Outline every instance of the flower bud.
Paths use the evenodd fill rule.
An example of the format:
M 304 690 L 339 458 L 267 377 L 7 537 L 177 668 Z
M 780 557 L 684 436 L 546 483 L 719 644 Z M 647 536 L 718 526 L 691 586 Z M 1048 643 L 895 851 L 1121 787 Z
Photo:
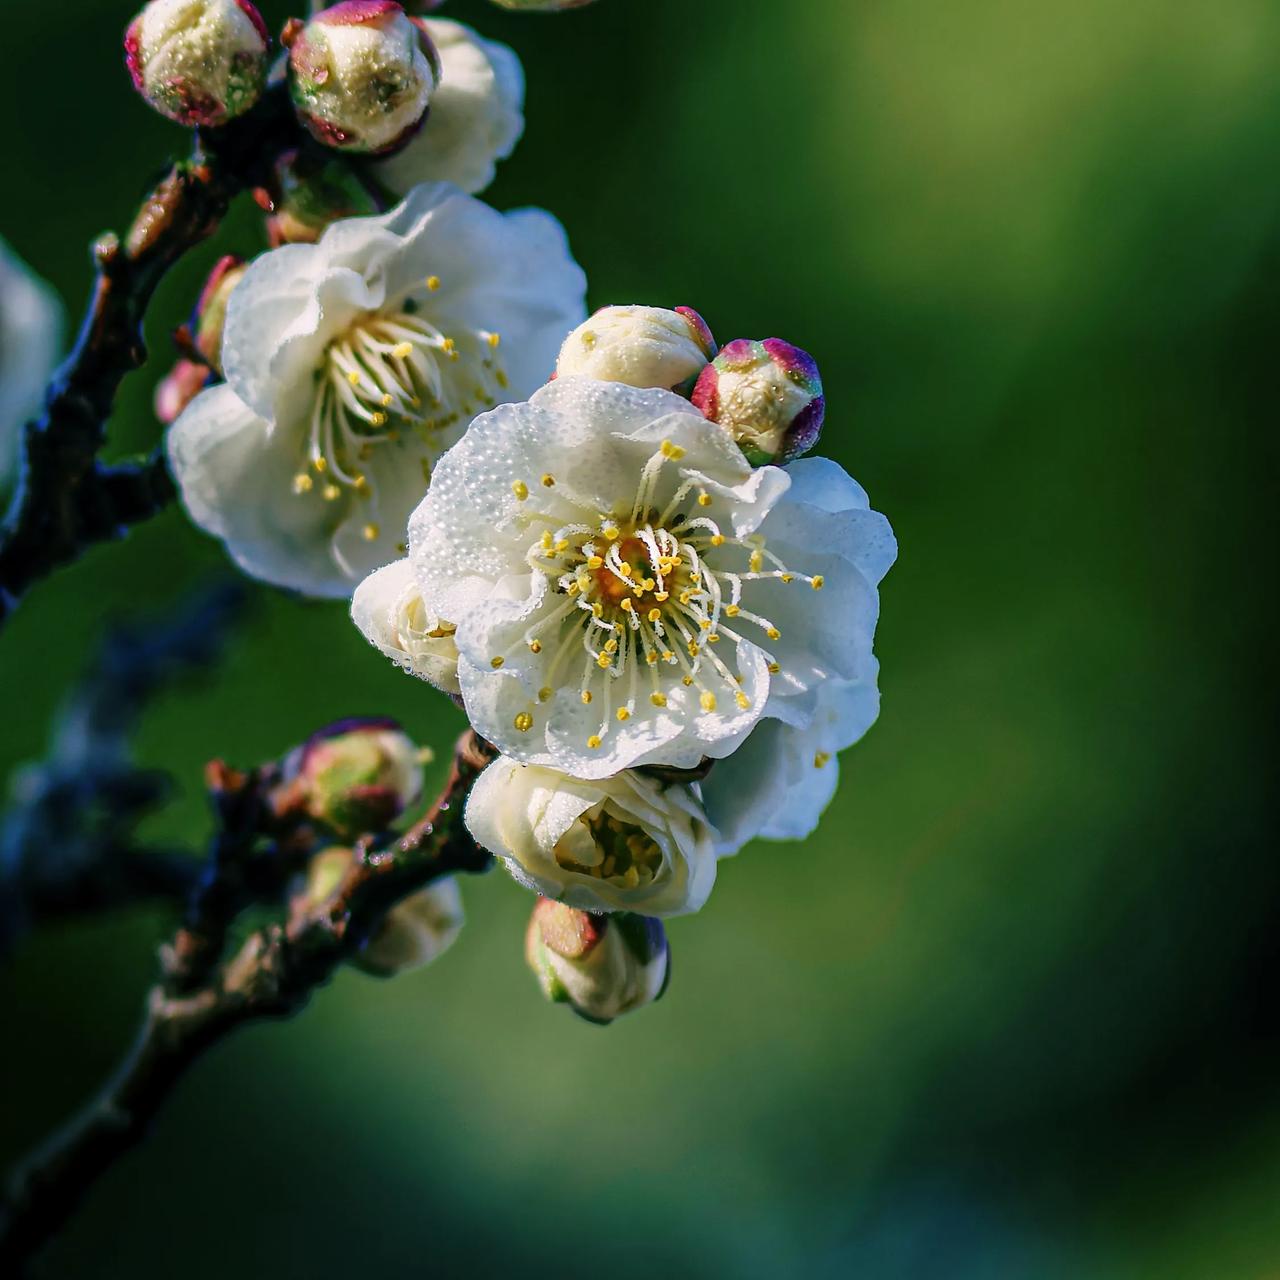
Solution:
M 437 882 L 400 902 L 388 912 L 377 929 L 353 959 L 352 963 L 365 972 L 378 977 L 390 977 L 428 965 L 440 957 L 457 939 L 466 920 L 460 890 L 455 879 L 449 878 Z M 302 906 L 309 911 L 319 910 L 327 905 L 340 888 L 351 868 L 356 855 L 352 849 L 331 847 L 316 855 L 308 865 Z
M 541 897 L 534 909 L 526 937 L 526 958 L 549 1001 L 570 1004 L 575 1013 L 589 1021 L 605 1024 L 628 1012 L 655 1002 L 664 994 L 670 978 L 669 948 L 664 928 L 659 920 L 631 914 L 593 915 Z
M 293 22 L 283 37 L 290 48 L 289 60 L 291 93 L 301 121 L 319 142 L 336 149 L 357 153 L 386 154 L 407 143 L 425 119 L 431 95 L 440 79 L 439 57 L 420 19 L 410 19 L 395 0 L 342 0 L 304 24 Z
M 210 368 L 220 375 L 222 338 L 231 293 L 244 275 L 247 267 L 243 260 L 231 254 L 220 259 L 207 280 L 197 305 L 192 327 L 195 346 L 207 362 Z
M 420 797 L 424 783 L 420 751 L 393 720 L 345 720 L 319 732 L 301 749 L 290 797 L 308 816 L 346 839 L 384 830 Z
M 599 311 L 566 338 L 557 363 L 557 378 L 577 375 L 643 388 L 690 389 L 716 353 L 714 338 L 702 317 L 690 308 L 667 309 L 633 305 L 608 307 Z
M 152 0 L 129 25 L 125 37 L 126 62 L 138 92 L 158 112 L 185 126 L 218 126 L 243 113 L 256 103 L 266 84 L 269 37 L 263 20 L 250 0 Z
M 753 465 L 784 464 L 808 452 L 817 443 L 824 420 L 825 402 L 821 377 L 816 362 L 805 351 L 773 337 L 762 342 L 740 339 L 727 344 L 701 375 L 692 394 L 693 403 L 709 418 L 727 429 Z
M 209 367 L 204 363 L 180 357 L 175 363 L 168 374 L 157 384 L 154 397 L 154 410 L 159 421 L 167 426 L 175 421 L 188 406 L 207 385 L 211 376 Z
M 344 218 L 374 215 L 379 212 L 379 205 L 371 190 L 349 164 L 334 156 L 318 166 L 302 159 L 296 152 L 283 157 L 275 168 L 275 198 L 260 192 L 259 201 L 266 201 L 271 213 L 268 223 L 269 236 L 274 247 L 287 243 L 315 243 L 331 223 Z

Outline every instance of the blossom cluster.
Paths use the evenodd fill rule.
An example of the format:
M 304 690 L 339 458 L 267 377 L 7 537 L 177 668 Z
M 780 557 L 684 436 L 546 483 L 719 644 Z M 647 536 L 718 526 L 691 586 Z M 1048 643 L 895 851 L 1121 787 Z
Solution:
M 251 262 L 221 262 L 192 318 L 192 345 L 159 391 L 172 469 L 188 512 L 251 576 L 310 596 L 349 599 L 355 624 L 392 662 L 455 700 L 498 757 L 473 786 L 465 814 L 470 833 L 538 897 L 527 954 L 547 993 L 599 1022 L 658 997 L 669 974 L 661 920 L 700 911 L 713 891 L 719 861 L 755 838 L 800 839 L 812 832 L 837 787 L 839 757 L 878 717 L 877 587 L 897 555 L 893 532 L 859 485 L 834 461 L 814 455 L 828 410 L 821 374 L 811 355 L 781 338 L 717 342 L 703 317 L 688 307 L 614 306 L 586 316 L 586 281 L 558 221 L 537 209 L 501 213 L 476 198 L 523 132 L 523 73 L 515 53 L 454 21 L 413 15 L 391 0 L 346 0 L 284 30 L 290 94 L 308 141 L 283 159 L 263 196 L 272 248 Z M 129 63 L 148 101 L 186 123 L 220 122 L 245 110 L 251 47 L 265 32 L 247 0 L 154 0 L 130 30 Z M 339 769 L 374 776 L 388 747 L 382 737 L 341 753 Z M 566 9 L 573 3 L 498 1 L 510 9 Z M 403 798 L 404 777 L 361 793 Z M 218 82 L 191 86 L 197 63 Z M 460 917 L 452 903 L 435 904 L 446 923 Z

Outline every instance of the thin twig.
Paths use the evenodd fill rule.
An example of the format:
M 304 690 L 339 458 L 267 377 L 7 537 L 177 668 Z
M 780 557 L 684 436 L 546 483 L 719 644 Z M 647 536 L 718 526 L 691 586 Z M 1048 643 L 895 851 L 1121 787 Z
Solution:
M 383 848 L 372 837 L 361 842 L 346 878 L 326 903 L 317 907 L 297 897 L 286 922 L 272 924 L 251 934 L 231 959 L 211 970 L 204 985 L 179 995 L 172 992 L 172 955 L 165 956 L 166 980 L 152 990 L 140 1037 L 119 1071 L 94 1104 L 18 1172 L 0 1218 L 0 1275 L 14 1276 L 71 1215 L 95 1182 L 146 1135 L 158 1111 L 188 1068 L 235 1029 L 258 1020 L 290 1018 L 304 1008 L 317 989 L 372 936 L 387 913 L 398 902 L 448 874 L 485 872 L 493 860 L 473 843 L 462 820 L 464 802 L 476 778 L 492 758 L 492 749 L 469 730 L 459 741 L 448 782 L 427 816 L 404 836 Z M 209 923 L 226 941 L 225 912 Z
M 272 184 L 272 164 L 283 150 L 299 144 L 300 132 L 280 86 L 275 88 L 247 115 L 220 130 L 197 134 L 190 159 L 174 166 L 145 199 L 124 242 L 108 233 L 95 244 L 96 280 L 77 343 L 50 387 L 43 416 L 26 429 L 18 490 L 0 529 L 0 627 L 31 586 L 94 544 L 119 537 L 166 506 L 176 493 L 161 454 L 142 463 L 105 466 L 99 459 L 118 388 L 127 375 L 147 360 L 142 323 L 157 286 L 175 263 L 216 231 L 234 198 L 245 189 Z

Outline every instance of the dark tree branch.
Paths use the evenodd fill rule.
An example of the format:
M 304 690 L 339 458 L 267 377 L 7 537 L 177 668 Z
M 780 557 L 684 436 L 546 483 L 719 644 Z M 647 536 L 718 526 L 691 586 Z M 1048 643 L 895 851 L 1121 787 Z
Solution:
M 283 151 L 300 144 L 300 133 L 282 85 L 277 85 L 244 117 L 217 131 L 197 132 L 191 158 L 173 167 L 144 201 L 124 242 L 109 233 L 95 245 L 96 281 L 77 343 L 50 387 L 43 416 L 26 429 L 19 486 L 0 530 L 0 628 L 29 587 L 94 544 L 123 536 L 130 527 L 153 516 L 173 499 L 175 490 L 161 455 L 141 464 L 107 466 L 98 461 L 118 389 L 126 375 L 142 366 L 146 358 L 142 321 L 156 289 L 172 265 L 215 232 L 235 196 L 249 188 L 272 185 L 272 164 Z
M 138 766 L 133 760 L 131 740 L 144 710 L 160 691 L 215 664 L 231 629 L 243 614 L 247 597 L 238 585 L 207 592 L 166 623 L 113 631 L 59 713 L 46 758 L 15 775 L 10 808 L 0 817 L 0 957 L 25 929 L 52 920 L 150 900 L 184 902 L 195 886 L 201 865 L 193 854 L 150 847 L 136 838 L 137 823 L 169 795 L 168 776 Z
M 94 1104 L 18 1172 L 0 1218 L 0 1274 L 16 1276 L 35 1251 L 62 1226 L 97 1180 L 147 1134 L 160 1108 L 189 1067 L 236 1028 L 259 1020 L 288 1018 L 298 1013 L 344 962 L 357 953 L 395 904 L 448 874 L 485 872 L 493 860 L 473 843 L 462 820 L 465 799 L 476 778 L 493 757 L 492 749 L 469 730 L 459 741 L 448 783 L 426 817 L 404 836 L 389 843 L 370 837 L 361 842 L 346 878 L 327 902 L 316 907 L 301 893 L 291 902 L 288 919 L 253 932 L 231 958 L 219 964 L 239 898 L 235 893 L 209 892 L 162 955 L 165 980 L 152 990 L 140 1037 L 118 1073 Z M 231 875 L 241 855 L 225 848 L 214 861 L 214 880 Z M 209 936 L 186 952 L 199 958 L 193 966 L 177 953 L 179 938 L 205 929 Z

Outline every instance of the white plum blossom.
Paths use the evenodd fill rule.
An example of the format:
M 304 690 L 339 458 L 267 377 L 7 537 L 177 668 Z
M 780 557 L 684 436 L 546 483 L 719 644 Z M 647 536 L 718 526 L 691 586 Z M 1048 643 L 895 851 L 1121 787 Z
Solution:
M 880 700 L 876 681 L 878 665 L 873 658 L 867 675 L 860 681 L 830 680 L 818 688 L 816 713 L 803 729 L 774 718 L 763 719 L 739 750 L 725 760 L 718 761 L 700 785 L 705 811 L 717 831 L 717 854 L 731 856 L 752 839 L 802 840 L 812 833 L 835 794 L 839 778 L 838 754 L 863 737 L 878 717 Z
M 871 677 L 879 582 L 895 557 L 897 546 L 885 517 L 869 510 L 866 494 L 836 463 L 821 459 L 753 470 L 728 435 L 671 392 L 568 377 L 539 390 L 528 403 L 504 406 L 477 419 L 436 469 L 431 488 L 410 522 L 410 557 L 431 612 L 455 624 L 461 694 L 474 728 L 507 756 L 592 780 L 649 763 L 685 769 L 732 754 L 765 715 L 805 728 L 815 716 L 819 687 L 828 680 L 864 681 Z
M 457 675 L 458 654 L 455 639 L 455 627 L 432 614 L 425 604 L 409 560 L 401 559 L 373 573 L 356 590 L 352 603 L 353 620 L 367 639 L 406 671 L 427 681 L 448 694 L 457 695 L 460 691 Z
M 442 78 L 432 97 L 430 113 L 422 128 L 402 150 L 373 164 L 373 173 L 391 190 L 402 193 L 423 180 L 451 181 L 470 193 L 480 192 L 493 181 L 497 162 L 510 156 L 523 132 L 524 73 L 517 55 L 506 45 L 482 38 L 471 28 L 449 19 L 422 20 L 437 50 L 442 68 Z
M 478 843 L 499 858 L 517 881 L 543 896 L 585 911 L 627 911 L 656 918 L 696 912 L 704 905 L 714 884 L 716 867 L 713 832 L 693 790 L 684 784 L 665 785 L 632 771 L 594 782 L 501 757 L 483 772 L 473 788 L 465 814 L 467 826 Z
M 51 287 L 39 280 L 0 237 L 0 487 L 15 468 L 22 426 L 39 411 L 44 390 L 57 360 L 62 323 L 62 308 Z
M 584 315 L 585 276 L 571 258 L 562 228 L 550 215 L 533 209 L 501 214 L 448 184 L 424 184 L 388 214 L 335 222 L 316 244 L 286 244 L 253 262 L 231 296 L 221 350 L 226 382 L 202 392 L 170 428 L 167 450 L 187 510 L 198 525 L 221 539 L 243 570 L 269 582 L 317 596 L 346 597 L 368 573 L 404 554 L 404 528 L 442 452 L 459 437 L 474 414 L 506 400 L 523 398 L 548 377 L 563 337 Z

